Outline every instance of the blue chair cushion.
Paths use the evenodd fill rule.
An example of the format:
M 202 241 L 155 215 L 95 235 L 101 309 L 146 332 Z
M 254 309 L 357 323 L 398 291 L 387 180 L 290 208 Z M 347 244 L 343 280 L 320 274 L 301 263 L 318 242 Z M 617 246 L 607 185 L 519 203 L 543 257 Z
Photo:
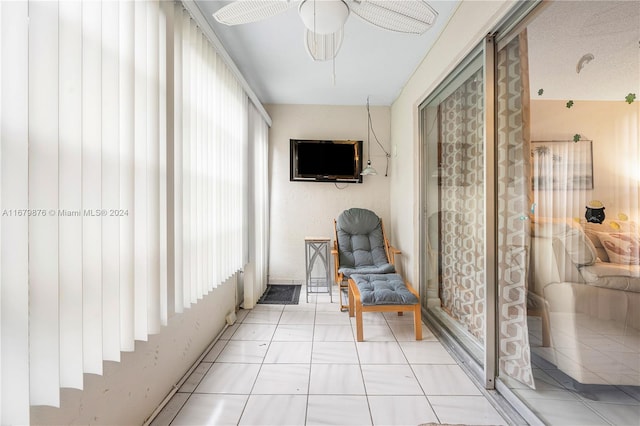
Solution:
M 389 264 L 385 247 L 380 218 L 375 213 L 369 210 L 357 208 L 352 208 L 343 212 L 336 220 L 336 228 L 340 261 L 339 271 L 348 277 L 353 273 L 384 273 L 395 272 L 393 265 Z
M 419 302 L 416 296 L 408 290 L 402 278 L 399 274 L 355 274 L 351 276 L 357 286 L 361 295 L 361 301 L 363 305 L 392 305 L 415 304 Z
M 357 267 L 339 267 L 338 272 L 343 273 L 345 277 L 350 277 L 354 274 L 381 274 L 394 273 L 395 271 L 394 266 L 388 263 L 377 265 L 365 265 Z

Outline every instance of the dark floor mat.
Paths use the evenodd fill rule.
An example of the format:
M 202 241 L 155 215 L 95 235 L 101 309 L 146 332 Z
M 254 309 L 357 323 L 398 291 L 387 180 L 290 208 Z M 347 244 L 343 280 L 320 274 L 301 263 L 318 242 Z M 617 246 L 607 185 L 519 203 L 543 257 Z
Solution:
M 301 289 L 301 285 L 267 285 L 267 288 L 257 303 L 260 304 L 298 304 Z

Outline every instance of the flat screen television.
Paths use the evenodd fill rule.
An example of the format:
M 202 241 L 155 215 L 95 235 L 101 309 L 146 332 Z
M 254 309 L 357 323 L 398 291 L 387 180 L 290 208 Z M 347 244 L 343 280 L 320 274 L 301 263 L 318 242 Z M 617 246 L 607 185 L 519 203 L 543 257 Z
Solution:
M 362 183 L 361 173 L 362 169 L 362 141 L 340 140 L 312 140 L 290 139 L 290 181 L 333 182 L 339 182 Z

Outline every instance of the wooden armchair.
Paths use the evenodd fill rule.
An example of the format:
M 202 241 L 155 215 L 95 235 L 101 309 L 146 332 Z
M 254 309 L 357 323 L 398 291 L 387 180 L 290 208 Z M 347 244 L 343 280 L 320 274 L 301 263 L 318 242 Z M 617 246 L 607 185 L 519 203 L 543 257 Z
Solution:
M 339 287 L 340 309 L 345 311 L 348 307 L 348 280 L 353 273 L 365 274 L 382 274 L 395 272 L 395 257 L 402 252 L 391 246 L 385 234 L 382 221 L 373 211 L 357 208 L 352 208 L 343 212 L 334 222 L 334 230 L 335 236 L 333 248 L 331 252 L 334 259 L 334 270 L 335 282 Z
M 362 312 L 396 312 L 400 315 L 407 311 L 414 312 L 414 325 L 416 340 L 422 340 L 421 308 L 418 294 L 409 283 L 404 280 L 401 275 L 397 274 L 394 266 L 395 256 L 401 252 L 390 246 L 384 232 L 381 219 L 369 210 L 353 208 L 343 212 L 334 222 L 335 242 L 332 252 L 334 257 L 335 279 L 339 286 L 341 310 L 348 308 L 350 317 L 356 317 L 357 341 L 364 341 Z

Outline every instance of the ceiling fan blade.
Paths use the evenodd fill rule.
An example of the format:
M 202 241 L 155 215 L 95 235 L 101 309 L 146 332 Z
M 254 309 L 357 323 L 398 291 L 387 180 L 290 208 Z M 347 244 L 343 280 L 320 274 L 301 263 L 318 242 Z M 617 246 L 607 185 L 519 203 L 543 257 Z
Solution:
M 428 30 L 434 23 L 438 15 L 436 11 L 424 1 L 420 0 L 353 0 L 347 3 L 352 11 L 364 20 L 374 25 L 388 30 L 407 33 L 421 34 Z
M 285 11 L 295 5 L 296 1 L 286 0 L 238 0 L 223 7 L 213 14 L 213 17 L 219 22 L 226 25 L 236 25 L 254 22 L 269 18 Z
M 335 58 L 342 44 L 343 38 L 343 30 L 342 28 L 335 32 L 328 34 L 322 34 L 316 33 L 308 29 L 305 30 L 305 46 L 310 56 L 316 61 L 326 61 Z

